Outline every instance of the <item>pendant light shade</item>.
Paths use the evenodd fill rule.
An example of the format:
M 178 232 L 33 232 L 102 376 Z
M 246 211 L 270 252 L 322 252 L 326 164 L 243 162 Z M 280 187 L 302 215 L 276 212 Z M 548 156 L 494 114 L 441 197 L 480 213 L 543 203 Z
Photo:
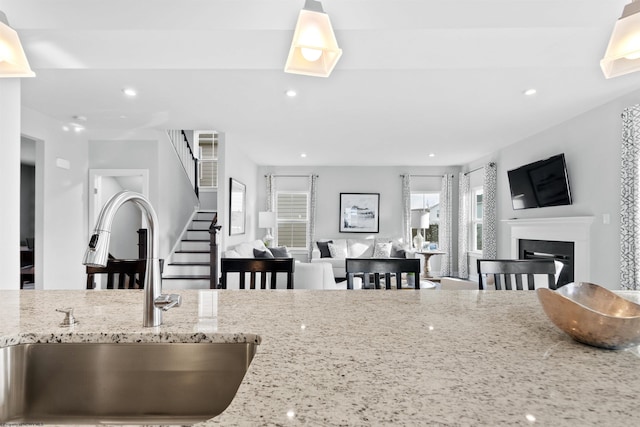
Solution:
M 19 39 L 18 35 L 14 29 L 10 27 L 5 14 L 0 11 L 0 77 L 34 77 L 35 73 L 31 69 L 28 62 Z
M 624 9 L 621 17 L 616 23 L 604 57 L 600 63 L 603 72 L 606 78 L 614 77 L 640 70 L 640 0 L 633 0 L 630 4 L 626 5 Z
M 290 73 L 313 76 L 326 77 L 330 75 L 341 55 L 342 51 L 338 46 L 328 15 L 323 11 L 321 2 L 312 0 L 306 0 L 305 6 L 300 12 L 296 26 L 292 43 L 284 71 Z

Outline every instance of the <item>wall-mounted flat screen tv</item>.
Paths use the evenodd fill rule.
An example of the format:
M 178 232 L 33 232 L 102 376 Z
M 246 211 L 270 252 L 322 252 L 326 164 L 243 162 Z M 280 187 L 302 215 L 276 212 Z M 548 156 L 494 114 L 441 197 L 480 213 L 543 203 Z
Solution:
M 523 209 L 565 205 L 570 205 L 572 202 L 564 154 L 559 154 L 544 160 L 539 161 L 508 171 L 508 177 L 513 208 L 514 210 Z

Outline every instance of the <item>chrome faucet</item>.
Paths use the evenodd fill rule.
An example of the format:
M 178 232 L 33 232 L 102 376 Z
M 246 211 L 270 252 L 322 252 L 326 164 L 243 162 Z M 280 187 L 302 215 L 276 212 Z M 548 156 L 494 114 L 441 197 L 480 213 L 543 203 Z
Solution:
M 156 214 L 148 199 L 138 193 L 130 191 L 122 191 L 111 197 L 103 207 L 100 213 L 83 260 L 83 264 L 88 266 L 105 267 L 108 261 L 108 252 L 112 223 L 118 209 L 128 201 L 132 201 L 145 214 L 149 230 L 147 234 L 147 248 L 146 271 L 144 285 L 143 326 L 148 327 L 159 326 L 162 322 L 162 312 L 181 305 L 181 296 L 174 294 L 161 294 L 162 288 L 160 266 L 160 261 L 157 257 L 158 251 L 158 233 L 157 226 L 158 222 Z

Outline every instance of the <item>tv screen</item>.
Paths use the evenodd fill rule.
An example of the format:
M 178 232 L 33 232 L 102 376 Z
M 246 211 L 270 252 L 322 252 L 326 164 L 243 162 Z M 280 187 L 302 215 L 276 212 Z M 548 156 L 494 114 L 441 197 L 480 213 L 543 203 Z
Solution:
M 560 154 L 550 158 L 542 160 L 508 171 L 508 177 L 513 208 L 515 210 L 521 209 L 568 205 L 572 203 L 564 155 Z

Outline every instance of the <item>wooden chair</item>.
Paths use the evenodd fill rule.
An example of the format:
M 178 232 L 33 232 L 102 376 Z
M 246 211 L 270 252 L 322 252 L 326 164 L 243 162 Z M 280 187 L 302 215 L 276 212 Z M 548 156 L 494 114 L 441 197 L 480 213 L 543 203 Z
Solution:
M 143 289 L 144 280 L 146 269 L 146 259 L 126 260 L 110 259 L 105 267 L 86 267 L 87 279 L 87 289 L 95 289 L 94 275 L 99 274 L 107 274 L 107 289 Z M 117 280 L 117 288 L 114 287 Z
M 260 289 L 266 289 L 266 283 L 267 273 L 271 273 L 270 284 L 270 289 L 276 289 L 276 283 L 277 273 L 285 273 L 287 278 L 287 289 L 294 289 L 294 283 L 293 276 L 295 265 L 295 258 L 271 258 L 267 259 L 255 258 L 221 258 L 221 280 L 220 287 L 227 290 L 227 273 L 239 273 L 239 289 L 245 289 L 246 279 L 246 273 L 250 273 L 250 289 L 256 289 L 256 273 L 260 273 Z
M 110 254 L 106 267 L 86 267 L 87 279 L 86 289 L 95 289 L 95 282 L 94 278 L 95 274 L 107 274 L 107 289 L 143 289 L 146 270 L 147 238 L 147 229 L 138 229 L 138 259 L 127 260 L 117 259 Z M 161 259 L 160 264 L 161 273 L 162 273 L 165 260 Z M 114 288 L 117 278 L 118 287 Z
M 550 289 L 556 289 L 555 282 L 555 264 L 553 260 L 531 259 L 524 260 L 504 259 L 499 260 L 477 259 L 477 269 L 479 277 L 479 289 L 482 290 L 486 289 L 487 277 L 493 277 L 496 290 L 501 290 L 503 280 L 505 285 L 505 290 L 512 290 L 513 277 L 515 281 L 516 290 L 523 290 L 523 276 L 527 278 L 528 290 L 535 290 L 534 275 L 545 275 L 547 279 L 547 284 Z
M 373 274 L 374 283 L 375 289 L 380 289 L 380 276 L 384 275 L 386 289 L 391 289 L 391 274 L 395 275 L 396 283 L 396 289 L 401 289 L 401 279 L 402 273 L 414 273 L 415 281 L 414 289 L 420 289 L 420 260 L 416 258 L 415 259 L 393 258 L 347 258 L 345 261 L 347 281 L 347 289 L 353 289 L 353 283 L 354 275 L 359 274 L 363 274 L 363 284 L 370 284 L 370 275 Z

